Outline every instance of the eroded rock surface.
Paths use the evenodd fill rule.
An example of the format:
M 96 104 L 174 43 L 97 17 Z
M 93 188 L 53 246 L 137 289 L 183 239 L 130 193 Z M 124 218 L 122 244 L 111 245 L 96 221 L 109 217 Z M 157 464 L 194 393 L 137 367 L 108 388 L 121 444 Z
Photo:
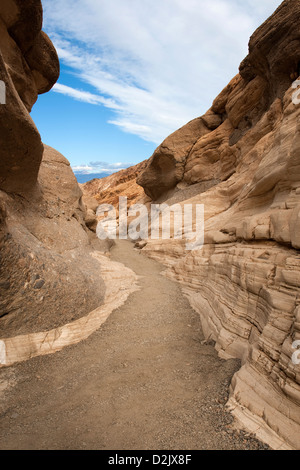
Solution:
M 1 264 L 0 269 L 0 319 L 1 337 L 5 337 L 58 327 L 84 315 L 94 309 L 102 303 L 105 290 L 99 263 L 92 258 L 89 234 L 84 222 L 85 210 L 81 200 L 82 194 L 68 161 L 61 155 L 49 147 L 45 147 L 44 155 L 39 174 L 38 181 L 41 193 L 31 195 L 29 199 L 12 194 L 0 193 L 2 212 L 6 212 L 5 220 L 1 223 L 0 240 Z
M 241 64 L 240 71 L 214 101 L 212 107 L 204 116 L 193 121 L 172 135 L 157 149 L 144 172 L 137 180 L 152 199 L 174 204 L 197 203 L 205 205 L 205 243 L 202 250 L 187 252 L 184 241 L 149 241 L 144 250 L 149 256 L 164 262 L 168 267 L 167 274 L 182 283 L 193 306 L 200 314 L 206 337 L 214 340 L 221 357 L 241 358 L 243 366 L 232 382 L 230 404 L 235 415 L 249 428 L 275 448 L 300 448 L 300 366 L 292 362 L 293 342 L 300 339 L 299 307 L 300 301 L 300 242 L 299 238 L 300 218 L 300 141 L 299 130 L 300 106 L 292 103 L 292 83 L 298 76 L 300 56 L 299 30 L 300 24 L 300 3 L 296 0 L 285 0 L 278 9 L 251 37 L 248 56 Z
M 0 338 L 10 338 L 18 335 L 51 330 L 78 319 L 99 307 L 103 302 L 106 288 L 101 276 L 101 264 L 93 255 L 92 233 L 85 224 L 86 208 L 82 201 L 82 192 L 67 160 L 55 150 L 42 144 L 40 136 L 29 114 L 39 94 L 48 91 L 55 83 L 59 75 L 59 64 L 57 54 L 50 40 L 42 30 L 42 6 L 40 0 L 2 0 L 0 6 L 0 79 L 4 82 L 6 90 L 6 104 L 0 105 L 0 322 Z
M 59 62 L 55 49 L 47 35 L 41 31 L 42 25 L 42 6 L 40 0 L 6 0 L 1 2 L 0 9 L 0 79 L 6 86 L 6 105 L 0 105 L 1 135 L 0 162 L 0 189 L 12 193 L 22 193 L 34 188 L 43 154 L 43 147 L 39 133 L 28 113 L 36 101 L 39 94 L 50 90 L 57 80 L 59 75 Z
M 96 232 L 98 221 L 98 219 L 96 215 L 99 205 L 107 204 L 112 205 L 116 208 L 116 214 L 118 218 L 119 202 L 119 197 L 127 197 L 127 207 L 140 203 L 146 203 L 150 201 L 149 197 L 146 196 L 142 187 L 136 183 L 137 178 L 145 169 L 148 162 L 144 161 L 130 168 L 120 171 L 102 179 L 94 179 L 84 184 L 80 185 L 83 192 L 83 202 L 87 210 L 86 215 L 85 223 L 92 231 Z
M 97 203 L 117 205 L 119 200 L 120 195 L 128 197 L 128 205 L 135 203 L 144 197 L 144 192 L 142 187 L 136 183 L 137 177 L 144 171 L 148 164 L 148 161 L 144 161 L 134 166 L 124 170 L 122 170 L 107 177 L 100 179 L 95 179 L 86 183 L 81 185 L 82 190 L 84 195 L 84 199 L 89 209 L 96 211 L 97 207 Z M 92 197 L 95 201 L 91 200 Z

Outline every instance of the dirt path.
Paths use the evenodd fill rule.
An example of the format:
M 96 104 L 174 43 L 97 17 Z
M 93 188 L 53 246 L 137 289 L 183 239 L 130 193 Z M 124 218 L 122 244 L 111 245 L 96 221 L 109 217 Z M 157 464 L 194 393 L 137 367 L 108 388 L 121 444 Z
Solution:
M 203 339 L 199 318 L 182 294 L 178 285 L 160 275 L 163 267 L 134 250 L 131 242 L 119 241 L 112 252 L 112 259 L 123 263 L 141 276 L 141 290 L 131 295 L 127 302 L 112 314 L 103 327 L 87 340 L 54 355 L 41 357 L 0 371 L 0 449 L 77 449 L 144 450 L 249 449 L 265 448 L 262 444 L 243 433 L 237 433 L 230 428 L 231 417 L 225 410 L 228 386 L 234 373 L 239 367 L 238 361 L 221 361 L 213 347 L 202 343 Z

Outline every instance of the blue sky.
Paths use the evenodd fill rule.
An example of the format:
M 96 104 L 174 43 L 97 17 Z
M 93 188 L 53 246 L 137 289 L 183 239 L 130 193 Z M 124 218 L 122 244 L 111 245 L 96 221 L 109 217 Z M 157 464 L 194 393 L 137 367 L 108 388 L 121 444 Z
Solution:
M 161 0 L 43 0 L 44 12 L 44 29 L 52 40 L 59 54 L 61 65 L 61 76 L 52 91 L 40 97 L 32 112 L 33 117 L 45 143 L 54 147 L 68 158 L 76 174 L 110 173 L 129 166 L 150 157 L 157 146 L 171 133 L 192 119 L 204 114 L 216 96 L 237 72 L 239 64 L 247 53 L 249 36 L 282 2 L 275 0 Z

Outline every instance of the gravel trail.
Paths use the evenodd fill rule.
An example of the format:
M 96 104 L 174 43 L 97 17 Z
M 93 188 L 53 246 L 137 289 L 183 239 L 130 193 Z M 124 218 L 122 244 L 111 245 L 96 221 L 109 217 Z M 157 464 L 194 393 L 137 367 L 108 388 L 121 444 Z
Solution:
M 199 318 L 182 294 L 179 285 L 161 275 L 163 266 L 133 249 L 132 242 L 118 241 L 110 254 L 112 259 L 126 265 L 140 276 L 141 290 L 132 294 L 124 305 L 113 312 L 104 325 L 87 340 L 53 355 L 35 358 L 30 361 L 0 371 L 0 449 L 82 449 L 137 450 L 266 449 L 264 445 L 244 432 L 237 432 L 231 426 L 232 418 L 225 408 L 231 378 L 241 365 L 237 360 L 226 361 L 219 359 L 212 345 L 205 344 Z

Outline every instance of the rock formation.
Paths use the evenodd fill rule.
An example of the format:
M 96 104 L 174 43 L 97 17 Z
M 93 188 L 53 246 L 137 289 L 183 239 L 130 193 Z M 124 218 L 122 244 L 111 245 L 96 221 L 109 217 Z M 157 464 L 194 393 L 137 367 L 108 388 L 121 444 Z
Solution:
M 40 0 L 2 0 L 0 6 L 0 80 L 4 83 L 6 103 L 0 105 L 0 299 L 0 341 L 17 336 L 52 331 L 85 316 L 101 306 L 107 297 L 106 285 L 101 276 L 103 263 L 94 254 L 94 248 L 105 250 L 86 225 L 87 214 L 79 186 L 67 160 L 55 150 L 42 144 L 40 135 L 31 118 L 29 113 L 39 94 L 49 91 L 59 77 L 59 62 L 55 49 L 47 35 L 42 30 L 42 6 Z M 17 341 L 13 341 L 14 357 L 20 357 L 16 348 Z M 32 353 L 33 343 L 25 346 L 21 348 Z M 6 362 L 0 356 L 0 365 Z M 61 334 L 56 330 L 55 337 Z
M 117 205 L 119 196 L 121 195 L 128 198 L 128 205 L 134 204 L 144 197 L 144 192 L 142 187 L 135 182 L 137 178 L 145 169 L 147 167 L 148 161 L 144 161 L 132 167 L 123 170 L 101 179 L 95 179 L 86 183 L 81 185 L 85 200 L 88 207 L 95 211 L 94 202 L 88 198 L 92 197 L 96 200 L 98 204 L 108 204 Z
M 145 169 L 148 162 L 144 161 L 132 167 L 123 170 L 101 179 L 94 179 L 84 184 L 80 185 L 83 192 L 83 202 L 87 210 L 85 224 L 95 233 L 98 221 L 96 215 L 97 209 L 100 204 L 106 204 L 113 205 L 118 211 L 119 203 L 119 197 L 127 197 L 128 208 L 134 204 L 139 203 L 146 203 L 151 200 L 145 194 L 143 188 L 136 183 L 136 179 Z
M 28 191 L 35 186 L 43 152 L 43 147 L 39 133 L 30 117 L 29 113 L 39 94 L 50 90 L 59 77 L 59 62 L 55 49 L 46 34 L 41 31 L 42 25 L 42 6 L 40 0 L 6 0 L 1 2 L 0 11 L 0 79 L 6 86 L 6 105 L 0 106 L 1 129 L 0 169 L 0 189 L 11 193 Z
M 144 252 L 168 265 L 167 275 L 181 282 L 194 308 L 199 312 L 206 336 L 216 342 L 216 347 L 223 358 L 240 358 L 243 366 L 233 379 L 229 404 L 238 419 L 274 448 L 300 448 L 300 366 L 293 363 L 293 342 L 300 339 L 300 237 L 300 138 L 299 129 L 300 105 L 294 104 L 292 82 L 298 76 L 300 56 L 300 3 L 296 0 L 285 0 L 276 11 L 250 38 L 249 54 L 240 66 L 240 71 L 214 101 L 210 110 L 203 116 L 189 123 L 166 139 L 157 149 L 137 181 L 151 198 L 171 204 L 205 204 L 205 243 L 203 249 L 187 252 L 184 241 L 149 241 Z
M 0 338 L 0 365 L 3 365 L 4 346 L 8 347 L 9 361 L 22 360 L 37 354 L 38 350 L 54 351 L 66 344 L 64 334 L 73 334 L 69 344 L 93 330 L 88 322 L 106 298 L 116 297 L 116 289 L 106 289 L 105 274 L 110 268 L 93 252 L 97 242 L 89 227 L 95 230 L 97 202 L 116 203 L 119 195 L 128 195 L 131 202 L 147 201 L 142 189 L 137 189 L 136 180 L 151 200 L 170 204 L 205 204 L 205 237 L 203 250 L 185 251 L 185 240 L 149 240 L 143 251 L 167 265 L 166 274 L 180 282 L 193 307 L 199 312 L 206 337 L 215 342 L 222 358 L 239 358 L 243 365 L 232 381 L 229 405 L 239 421 L 274 448 L 300 448 L 300 366 L 292 361 L 294 341 L 300 340 L 300 150 L 299 124 L 300 106 L 292 102 L 292 83 L 298 75 L 300 58 L 300 5 L 298 0 L 286 0 L 250 39 L 249 54 L 240 67 L 240 71 L 214 101 L 210 110 L 170 136 L 161 144 L 147 163 L 104 180 L 84 185 L 85 201 L 67 160 L 52 148 L 44 146 L 29 113 L 39 94 L 48 91 L 58 78 L 59 68 L 57 56 L 49 38 L 42 31 L 42 8 L 40 0 L 2 0 L 0 7 L 0 79 L 6 86 L 6 105 L 0 105 Z M 123 298 L 128 294 L 136 279 L 118 268 L 118 279 L 125 286 L 124 275 L 129 280 Z M 85 315 L 88 321 L 80 322 Z

